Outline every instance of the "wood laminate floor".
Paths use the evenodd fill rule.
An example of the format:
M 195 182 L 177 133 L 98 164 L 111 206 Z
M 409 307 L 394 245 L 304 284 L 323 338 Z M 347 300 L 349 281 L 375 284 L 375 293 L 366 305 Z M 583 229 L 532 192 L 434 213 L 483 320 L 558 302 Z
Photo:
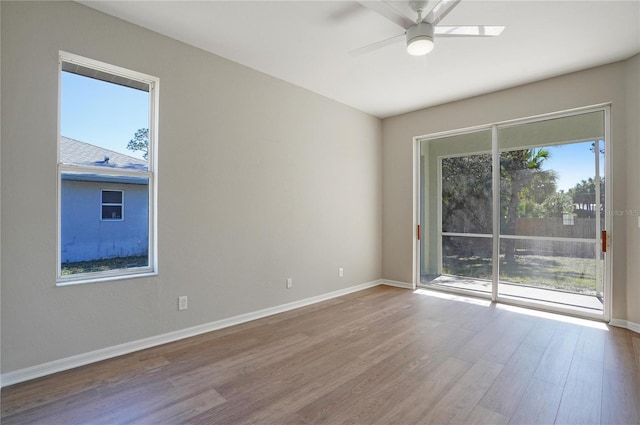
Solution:
M 380 286 L 325 302 L 16 385 L 2 389 L 2 424 L 317 424 L 638 424 L 640 420 L 640 334 L 587 321 L 556 320 L 550 315 L 539 316 L 477 300 Z

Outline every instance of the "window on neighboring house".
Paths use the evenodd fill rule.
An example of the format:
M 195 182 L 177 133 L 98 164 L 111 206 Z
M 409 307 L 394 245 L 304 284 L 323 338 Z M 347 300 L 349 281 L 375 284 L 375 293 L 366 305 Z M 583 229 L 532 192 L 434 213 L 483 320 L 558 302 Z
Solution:
M 73 284 L 155 274 L 157 270 L 156 240 L 157 146 L 157 131 L 158 79 L 148 75 L 63 52 L 60 52 L 60 127 L 58 154 L 58 284 Z M 100 206 L 100 219 L 96 217 L 96 205 Z
M 123 200 L 124 192 L 115 190 L 102 190 L 101 215 L 102 220 L 121 221 L 123 220 Z

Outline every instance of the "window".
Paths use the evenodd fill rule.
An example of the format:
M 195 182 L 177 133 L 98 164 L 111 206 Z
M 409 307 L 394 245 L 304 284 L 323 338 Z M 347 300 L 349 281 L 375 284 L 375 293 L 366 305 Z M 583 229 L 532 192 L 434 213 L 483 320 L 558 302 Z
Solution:
M 123 216 L 122 212 L 123 210 L 123 191 L 109 190 L 102 190 L 101 220 L 123 221 Z
M 60 96 L 58 156 L 58 244 L 57 281 L 59 285 L 92 282 L 155 274 L 157 270 L 156 240 L 157 138 L 158 78 L 60 51 L 59 86 Z

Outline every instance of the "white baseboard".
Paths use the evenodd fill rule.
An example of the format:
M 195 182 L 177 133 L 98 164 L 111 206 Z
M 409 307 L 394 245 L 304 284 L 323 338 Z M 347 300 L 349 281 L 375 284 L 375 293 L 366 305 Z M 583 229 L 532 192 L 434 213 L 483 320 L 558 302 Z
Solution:
M 137 351 L 190 337 L 284 312 L 334 298 L 383 284 L 390 284 L 386 281 L 378 280 L 289 303 L 227 318 L 212 322 L 151 337 L 125 343 L 33 366 L 5 373 L 0 376 L 0 388 L 70 369 Z
M 612 320 L 608 323 L 613 326 L 614 326 L 628 329 L 637 333 L 640 333 L 640 324 L 624 320 L 618 319 L 610 319 Z
M 403 288 L 408 289 L 415 289 L 412 283 L 382 279 L 380 283 L 385 285 Z

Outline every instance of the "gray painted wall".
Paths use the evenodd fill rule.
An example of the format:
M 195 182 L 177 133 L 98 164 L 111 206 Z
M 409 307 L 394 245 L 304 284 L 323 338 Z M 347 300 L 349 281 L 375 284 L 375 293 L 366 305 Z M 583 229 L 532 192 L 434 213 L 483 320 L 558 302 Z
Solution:
M 383 125 L 383 278 L 411 283 L 414 271 L 413 184 L 413 137 L 526 117 L 608 102 L 612 102 L 612 129 L 611 152 L 614 166 L 612 175 L 613 191 L 613 209 L 623 211 L 639 209 L 638 184 L 640 173 L 637 164 L 639 159 L 638 98 L 638 55 L 628 60 L 522 86 L 385 119 Z M 613 277 L 613 299 L 612 318 L 640 323 L 640 269 L 635 259 L 640 258 L 638 217 L 626 214 L 614 217 L 612 233 Z
M 381 120 L 292 85 L 72 2 L 2 2 L 2 165 L 2 373 L 299 300 L 379 279 L 381 275 Z M 56 213 L 57 63 L 59 49 L 160 77 L 158 206 L 159 276 L 56 288 Z M 189 295 L 189 310 L 177 311 L 177 296 Z M 285 289 L 287 277 L 293 278 L 293 288 Z M 344 267 L 344 278 L 338 278 L 338 267 Z
M 640 171 L 638 165 L 640 158 L 640 55 L 636 55 L 625 63 L 626 71 L 626 106 L 626 133 L 628 142 L 625 153 L 628 170 L 628 191 L 626 195 L 626 205 L 637 208 L 640 204 Z M 640 257 L 640 219 L 632 215 L 625 216 L 623 220 L 628 229 L 627 245 L 621 249 L 628 259 L 626 273 L 627 278 L 626 292 L 620 295 L 626 299 L 627 320 L 633 323 L 640 324 L 640 261 L 637 261 Z

